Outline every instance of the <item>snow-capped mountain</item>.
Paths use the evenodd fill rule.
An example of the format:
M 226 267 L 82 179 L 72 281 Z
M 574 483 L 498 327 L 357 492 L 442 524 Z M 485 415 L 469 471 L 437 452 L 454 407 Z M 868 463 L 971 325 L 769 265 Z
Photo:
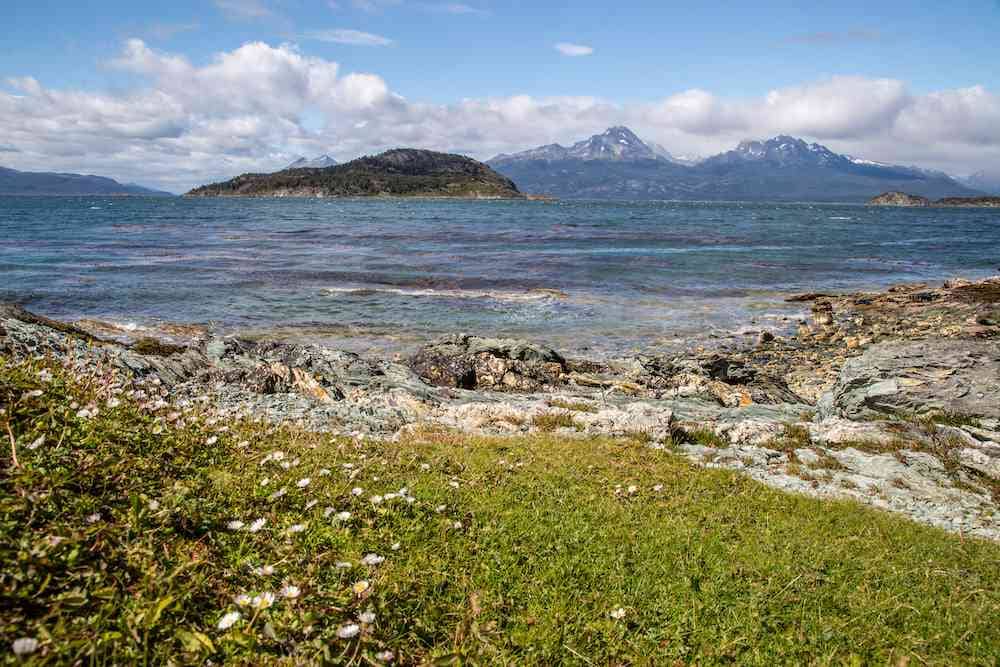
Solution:
M 969 196 L 980 194 L 940 172 L 882 163 L 862 158 L 839 154 L 822 145 L 783 134 L 766 140 L 746 140 L 731 150 L 696 162 L 675 158 L 662 146 L 644 142 L 625 127 L 616 127 L 566 148 L 556 143 L 511 155 L 499 155 L 487 163 L 515 181 L 523 191 L 569 198 L 671 199 L 694 200 L 775 200 L 864 202 L 883 191 L 897 190 L 931 198 L 950 196 Z
M 513 154 L 501 154 L 489 160 L 488 164 L 498 164 L 521 161 L 546 160 L 550 161 L 565 160 L 589 160 L 624 161 L 661 159 L 656 152 L 629 129 L 623 126 L 608 128 L 603 134 L 596 134 L 587 139 L 575 143 L 568 148 L 558 144 L 551 144 Z
M 327 155 L 323 155 L 312 159 L 301 157 L 284 168 L 286 170 L 290 169 L 309 168 L 323 168 L 335 166 L 339 163 Z

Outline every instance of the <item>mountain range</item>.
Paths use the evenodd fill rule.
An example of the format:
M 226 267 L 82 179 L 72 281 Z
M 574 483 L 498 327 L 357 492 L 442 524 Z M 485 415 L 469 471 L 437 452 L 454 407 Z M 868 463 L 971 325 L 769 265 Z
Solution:
M 155 196 L 173 196 L 172 193 L 147 188 L 133 184 L 123 184 L 106 177 L 68 173 L 38 172 L 26 172 L 0 167 L 0 195 L 35 195 L 39 196 L 106 195 Z
M 882 191 L 900 190 L 927 197 L 974 196 L 981 193 L 940 172 L 886 164 L 835 153 L 824 146 L 783 134 L 765 141 L 744 141 L 732 150 L 699 161 L 677 158 L 656 144 L 644 142 L 628 128 L 618 126 L 567 147 L 552 144 L 514 154 L 500 154 L 486 163 L 516 182 L 521 190 L 563 198 L 616 199 L 737 200 L 864 202 Z
M 299 158 L 284 168 L 286 170 L 290 169 L 311 168 L 325 168 L 335 166 L 339 163 L 329 156 L 325 154 L 312 159 L 308 159 L 304 157 Z

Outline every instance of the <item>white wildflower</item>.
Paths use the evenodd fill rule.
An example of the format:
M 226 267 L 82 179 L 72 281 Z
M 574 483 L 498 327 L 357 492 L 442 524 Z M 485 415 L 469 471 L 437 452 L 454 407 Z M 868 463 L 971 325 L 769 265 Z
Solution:
M 44 434 L 35 440 L 26 447 L 30 450 L 35 450 L 43 444 L 45 439 Z
M 353 623 L 349 623 L 339 627 L 336 632 L 337 637 L 343 639 L 349 639 L 358 635 L 361 629 L 359 625 Z
M 305 524 L 294 524 L 288 527 L 287 532 L 291 534 L 299 533 L 305 531 L 307 527 Z
M 243 521 L 239 520 L 233 520 L 228 522 L 227 526 L 229 530 L 236 531 L 241 530 L 245 525 Z
M 336 511 L 334 507 L 330 506 L 327 506 L 324 510 L 323 514 L 324 518 L 328 518 Z
M 393 652 L 388 650 L 379 652 L 374 655 L 378 661 L 388 663 L 393 661 L 395 656 Z
M 218 440 L 217 436 L 210 436 L 206 441 L 206 445 L 210 446 L 215 444 Z
M 12 645 L 12 649 L 15 655 L 19 656 L 23 656 L 31 654 L 37 650 L 39 643 L 37 639 L 33 638 L 23 637 L 15 640 Z
M 626 610 L 621 607 L 613 610 L 609 613 L 610 617 L 616 620 L 622 620 L 626 615 Z
M 453 524 L 453 528 L 457 530 L 463 529 L 463 525 L 461 521 L 455 521 Z
M 266 609 L 273 605 L 276 596 L 270 592 L 265 592 L 253 597 L 251 601 L 252 606 L 257 609 Z
M 98 511 L 86 517 L 86 522 L 89 524 L 93 524 L 101 520 L 101 515 Z
M 281 590 L 281 594 L 283 598 L 293 599 L 299 597 L 300 593 L 299 587 L 292 585 L 285 585 Z
M 263 528 L 266 523 L 266 518 L 258 518 L 250 524 L 248 530 L 251 532 L 258 532 Z
M 459 482 L 454 480 L 452 480 L 448 483 L 450 487 L 455 488 L 459 488 Z
M 331 473 L 330 469 L 326 468 L 322 468 L 319 472 L 320 477 L 321 476 L 329 476 Z
M 438 505 L 435 510 L 437 513 L 441 513 L 445 511 L 447 509 L 446 505 Z
M 110 409 L 117 408 L 120 404 L 120 400 L 116 398 L 112 397 L 106 401 L 106 406 Z
M 261 576 L 269 576 L 273 575 L 275 570 L 272 565 L 267 565 L 258 567 L 253 570 L 254 574 Z
M 371 496 L 370 501 L 373 505 L 377 505 L 382 503 L 384 499 L 383 496 L 377 495 L 373 495 L 375 496 Z
M 420 467 L 422 471 L 429 471 L 431 468 L 430 464 L 426 463 L 422 463 Z
M 378 555 L 374 553 L 370 553 L 362 558 L 361 562 L 365 565 L 370 566 L 374 566 L 380 564 L 385 560 L 384 557 Z
M 652 487 L 653 492 L 660 492 L 663 490 L 664 486 L 663 484 L 657 484 Z
M 364 492 L 364 490 L 360 487 L 355 487 L 351 490 L 351 494 L 355 496 L 361 496 Z
M 240 613 L 236 611 L 232 611 L 225 614 L 218 622 L 218 629 L 222 631 L 226 630 L 233 626 L 241 617 Z
M 631 485 L 627 487 L 627 492 L 629 495 L 633 495 L 638 492 L 638 487 L 635 485 Z
M 266 486 L 270 483 L 270 479 L 266 477 L 260 480 L 260 486 Z
M 269 497 L 269 501 L 274 501 L 284 496 L 287 492 L 287 487 L 283 487 L 278 490 L 272 493 Z
M 243 593 L 245 594 L 240 594 L 235 597 L 234 601 L 237 606 L 245 607 L 250 606 L 252 601 L 250 595 Z
M 392 544 L 390 548 L 391 548 L 392 551 L 399 551 L 401 547 L 401 542 L 397 542 Z
M 352 591 L 357 595 L 361 595 L 370 589 L 370 585 L 369 581 L 365 580 L 360 581 L 356 582 L 352 585 Z
M 304 488 L 308 486 L 311 482 L 311 479 L 307 477 L 308 478 L 303 478 L 299 480 L 296 484 L 298 488 Z
M 340 511 L 335 517 L 336 520 L 342 522 L 350 520 L 352 516 L 350 512 L 346 511 Z
M 318 504 L 318 500 L 313 499 L 309 501 L 308 501 L 304 507 L 304 510 L 307 511 L 311 509 L 317 504 Z
M 347 561 L 338 561 L 334 564 L 336 569 L 350 569 L 353 565 Z
M 154 499 L 150 499 L 148 502 L 148 507 L 150 511 L 156 511 L 160 508 L 160 504 L 158 500 Z
M 374 623 L 376 617 L 374 613 L 370 611 L 367 611 L 359 614 L 358 618 L 361 623 L 368 625 Z

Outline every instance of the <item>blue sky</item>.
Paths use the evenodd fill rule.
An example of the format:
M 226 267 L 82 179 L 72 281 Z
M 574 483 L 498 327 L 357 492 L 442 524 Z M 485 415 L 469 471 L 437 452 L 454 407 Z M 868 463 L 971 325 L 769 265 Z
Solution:
M 166 183 L 170 154 L 184 152 L 208 161 L 207 128 L 252 123 L 249 108 L 221 102 L 212 109 L 186 99 L 184 88 L 213 78 L 196 74 L 231 53 L 244 64 L 235 76 L 253 77 L 261 59 L 297 54 L 310 62 L 291 65 L 316 71 L 316 63 L 335 64 L 338 80 L 350 83 L 334 104 L 312 89 L 290 107 L 268 108 L 254 102 L 256 137 L 236 146 L 218 145 L 232 168 L 266 167 L 295 154 L 315 150 L 346 158 L 400 141 L 488 157 L 492 152 L 578 138 L 603 130 L 602 123 L 624 122 L 677 153 L 709 154 L 739 139 L 784 130 L 878 159 L 920 162 L 962 173 L 996 164 L 1000 137 L 990 132 L 1000 90 L 1000 2 L 990 0 L 949 3 L 881 2 L 798 3 L 504 2 L 493 0 L 219 0 L 140 3 L 117 0 L 91 3 L 6 0 L 0 62 L 0 93 L 9 95 L 7 110 L 26 105 L 23 80 L 32 78 L 28 95 L 88 95 L 93 127 L 109 127 L 107 140 L 123 142 L 123 155 L 95 154 L 77 134 L 62 143 L 77 145 L 77 155 L 60 155 L 31 141 L 23 122 L 9 130 L 17 144 L 0 139 L 0 164 L 74 166 L 135 171 L 126 158 L 160 140 L 147 181 Z M 172 111 L 157 127 L 171 128 L 155 138 L 116 104 L 155 107 L 154 96 Z M 48 96 L 52 115 L 37 125 L 57 134 L 69 112 Z M 935 134 L 924 144 L 903 150 L 890 147 L 920 134 L 919 122 Z M 169 65 L 178 58 L 191 67 L 189 82 L 181 83 Z M 123 53 L 138 39 L 146 54 L 123 65 Z M 257 88 L 257 95 L 299 95 L 277 83 L 272 90 Z M 473 114 L 498 113 L 496 124 L 475 125 Z M 177 183 L 226 174 L 194 171 Z M 264 55 L 239 50 L 251 42 L 267 46 Z M 947 130 L 949 122 L 970 125 L 963 137 Z M 145 143 L 125 148 L 137 132 Z M 372 75 L 367 79 L 345 80 L 348 73 Z

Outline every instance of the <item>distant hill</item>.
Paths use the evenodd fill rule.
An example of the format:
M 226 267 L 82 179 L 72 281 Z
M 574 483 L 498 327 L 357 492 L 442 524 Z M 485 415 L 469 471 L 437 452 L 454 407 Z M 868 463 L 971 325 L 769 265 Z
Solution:
M 133 184 L 123 184 L 109 178 L 97 176 L 66 173 L 34 172 L 26 172 L 0 167 L 0 195 L 34 195 L 41 196 L 104 195 L 159 196 L 173 196 L 172 193 L 146 188 Z
M 518 183 L 522 189 L 564 198 L 807 201 L 864 202 L 879 192 L 900 190 L 928 197 L 971 196 L 982 194 L 939 172 L 883 164 L 834 153 L 822 145 L 783 135 L 764 141 L 743 141 L 735 149 L 697 162 L 674 158 L 662 147 L 644 143 L 626 128 L 617 127 L 566 148 L 553 144 L 511 155 L 498 155 L 486 163 Z
M 285 167 L 286 170 L 290 169 L 311 168 L 325 168 L 335 166 L 339 163 L 328 155 L 323 155 L 312 159 L 301 157 Z
M 187 196 L 318 197 L 361 197 L 378 196 L 401 197 L 492 198 L 524 198 L 513 182 L 482 163 L 467 157 L 418 149 L 394 149 L 376 156 L 366 156 L 341 165 L 327 168 L 298 168 L 267 174 L 245 174 L 225 182 L 202 186 L 189 192 Z
M 993 195 L 1000 195 L 1000 168 L 990 171 L 984 170 L 974 173 L 965 180 L 966 184 L 973 188 L 987 193 Z
M 910 207 L 950 207 L 973 208 L 1000 208 L 1000 197 L 985 196 L 975 197 L 948 197 L 932 201 L 927 198 L 897 191 L 883 193 L 868 201 L 868 205 L 875 206 Z

